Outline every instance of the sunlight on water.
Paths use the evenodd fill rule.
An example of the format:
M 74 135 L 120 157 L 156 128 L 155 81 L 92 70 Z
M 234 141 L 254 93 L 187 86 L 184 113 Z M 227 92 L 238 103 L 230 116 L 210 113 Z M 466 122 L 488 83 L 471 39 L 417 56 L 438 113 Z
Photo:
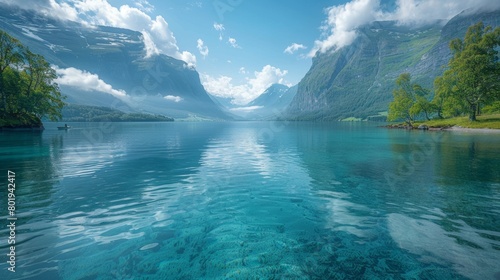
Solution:
M 500 212 L 499 135 L 391 131 L 368 124 L 288 124 L 278 132 L 268 135 L 270 123 L 192 123 L 114 124 L 112 133 L 96 134 L 94 124 L 74 124 L 71 131 L 56 131 L 50 124 L 42 134 L 22 133 L 2 133 L 0 139 L 0 160 L 2 168 L 14 170 L 19 174 L 17 194 L 19 209 L 17 254 L 19 279 L 129 279 L 140 277 L 144 279 L 349 279 L 373 278 L 444 279 L 490 279 L 500 276 L 497 261 L 500 257 Z M 0 279 L 6 279 L 6 263 L 1 263 Z M 1 209 L 2 220 L 6 220 L 6 209 Z M 7 229 L 1 229 L 0 236 L 7 236 Z

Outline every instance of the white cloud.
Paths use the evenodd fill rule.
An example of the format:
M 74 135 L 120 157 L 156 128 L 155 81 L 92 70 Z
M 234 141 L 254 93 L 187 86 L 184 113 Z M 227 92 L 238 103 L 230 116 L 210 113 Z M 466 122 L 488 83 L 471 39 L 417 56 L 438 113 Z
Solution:
M 317 51 L 324 52 L 331 50 L 335 50 L 344 46 L 351 44 L 356 37 L 356 29 L 363 25 L 374 21 L 377 17 L 378 10 L 380 6 L 379 0 L 353 0 L 353 1 L 340 5 L 331 7 L 326 9 L 328 17 L 322 28 L 327 34 L 326 38 L 322 40 L 316 40 L 315 45 L 309 54 L 310 56 L 314 56 Z
M 284 50 L 284 53 L 292 54 L 297 51 L 301 49 L 306 49 L 307 47 L 302 44 L 293 43 Z
M 36 11 L 44 15 L 63 20 L 71 20 L 75 21 L 78 20 L 78 13 L 72 6 L 65 2 L 59 3 L 54 0 L 26 0 L 22 1 L 14 0 L 0 0 L 0 3 L 17 6 L 24 9 L 28 9 Z
M 226 29 L 225 28 L 224 25 L 216 22 L 213 24 L 214 29 L 218 31 L 222 31 Z
M 246 67 L 242 67 L 239 69 L 239 73 L 244 74 L 244 75 L 248 73 L 247 72 L 245 68 Z
M 151 4 L 146 0 L 139 0 L 139 1 L 135 3 L 135 6 L 142 11 L 146 13 L 150 13 L 154 10 L 154 6 Z
M 164 99 L 178 103 L 179 102 L 183 100 L 184 99 L 178 96 L 168 95 L 167 95 L 163 97 Z
M 313 49 L 308 53 L 311 58 L 319 51 L 323 53 L 329 51 L 334 51 L 352 43 L 357 36 L 357 29 L 362 26 L 377 20 L 393 20 L 397 21 L 402 25 L 409 25 L 413 26 L 428 23 L 440 19 L 448 19 L 469 8 L 474 11 L 487 9 L 494 10 L 500 8 L 500 1 L 482 0 L 396 0 L 396 7 L 395 11 L 383 12 L 381 8 L 380 0 L 353 0 L 344 4 L 330 7 L 325 10 L 327 14 L 327 18 L 321 27 L 324 32 L 320 40 L 316 40 Z
M 209 53 L 209 51 L 208 47 L 204 45 L 204 43 L 202 39 L 198 39 L 197 42 L 197 48 L 202 56 L 205 58 Z
M 213 25 L 214 29 L 219 32 L 219 40 L 222 41 L 223 39 L 223 32 L 225 29 L 224 25 L 216 22 Z
M 229 38 L 228 41 L 230 45 L 234 48 L 241 48 L 237 43 L 236 39 L 234 38 Z
M 231 77 L 227 76 L 219 76 L 218 78 L 214 78 L 208 75 L 204 74 L 201 75 L 203 85 L 208 92 L 216 96 L 228 98 L 232 98 L 235 105 L 243 105 L 247 104 L 265 91 L 270 85 L 277 83 L 284 83 L 284 77 L 287 75 L 288 71 L 277 68 L 270 65 L 265 65 L 261 71 L 254 71 L 254 78 L 247 78 L 246 83 L 238 85 L 234 85 Z
M 113 6 L 106 0 L 87 0 L 71 1 L 59 4 L 54 0 L 31 0 L 23 1 L 5 0 L 0 0 L 0 2 L 17 5 L 21 8 L 35 10 L 42 13 L 59 19 L 76 21 L 86 25 L 101 25 L 124 28 L 134 30 L 142 33 L 146 51 L 148 56 L 159 54 L 164 54 L 179 59 L 183 60 L 191 66 L 195 65 L 196 61 L 196 57 L 192 54 L 187 54 L 186 51 L 180 51 L 176 39 L 167 22 L 162 16 L 157 16 L 153 18 L 146 13 L 154 8 L 146 1 L 138 1 L 139 8 L 123 5 L 118 8 Z
M 250 106 L 246 107 L 240 107 L 228 109 L 231 111 L 242 112 L 249 112 L 259 109 L 263 108 L 263 106 Z
M 463 11 L 469 9 L 473 10 L 470 12 L 476 12 L 480 10 L 493 10 L 500 9 L 500 1 L 482 0 L 402 0 L 398 0 L 396 10 L 392 13 L 386 16 L 386 18 L 399 21 L 402 24 L 421 24 L 430 22 L 439 19 L 449 19 Z
M 116 97 L 125 97 L 127 93 L 123 90 L 119 90 L 115 89 L 109 84 L 100 79 L 98 75 L 83 70 L 77 69 L 72 67 L 63 69 L 53 65 L 53 67 L 58 76 L 55 80 L 57 84 L 73 87 L 85 91 L 96 91 L 105 93 L 110 94 Z

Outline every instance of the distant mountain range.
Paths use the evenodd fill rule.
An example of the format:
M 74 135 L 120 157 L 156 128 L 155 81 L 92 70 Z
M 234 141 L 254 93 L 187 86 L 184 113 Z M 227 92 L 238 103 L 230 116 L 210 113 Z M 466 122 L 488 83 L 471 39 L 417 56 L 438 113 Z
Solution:
M 280 118 L 294 97 L 297 92 L 297 86 L 288 87 L 288 86 L 281 84 L 273 84 L 255 99 L 249 103 L 243 106 L 238 106 L 232 103 L 232 99 L 212 96 L 215 102 L 226 108 L 229 113 L 236 116 L 236 119 L 259 120 L 268 120 Z
M 277 84 L 271 86 L 256 99 L 244 106 L 236 106 L 228 99 L 210 96 L 201 84 L 198 72 L 184 62 L 165 55 L 147 55 L 141 32 L 102 26 L 88 27 L 75 22 L 54 20 L 31 11 L 15 8 L 2 4 L 0 8 L 0 28 L 19 40 L 33 52 L 43 55 L 57 69 L 61 91 L 68 96 L 66 102 L 73 104 L 106 107 L 130 113 L 148 113 L 167 116 L 179 119 L 210 120 L 255 119 L 261 120 L 281 118 L 295 120 L 383 119 L 392 95 L 396 78 L 402 73 L 410 72 L 413 80 L 431 90 L 435 77 L 441 74 L 451 55 L 448 46 L 450 39 L 463 37 L 468 27 L 480 21 L 495 27 L 500 25 L 500 11 L 492 11 L 474 14 L 463 12 L 447 22 L 441 21 L 423 26 L 404 26 L 392 21 L 374 22 L 359 29 L 357 37 L 353 43 L 334 52 L 317 53 L 308 72 L 298 85 L 293 87 Z
M 165 55 L 157 55 L 147 56 L 141 33 L 125 29 L 101 26 L 87 27 L 75 22 L 54 20 L 31 11 L 0 5 L 0 28 L 19 40 L 33 52 L 44 56 L 48 62 L 56 66 L 61 77 L 65 82 L 59 82 L 62 92 L 68 97 L 66 102 L 81 105 L 105 106 L 127 112 L 139 112 L 165 115 L 176 118 L 184 118 L 199 117 L 211 119 L 231 119 L 208 95 L 200 81 L 199 74 L 184 62 Z
M 317 53 L 309 71 L 298 85 L 298 91 L 286 112 L 286 118 L 296 120 L 340 120 L 349 118 L 378 119 L 383 116 L 391 100 L 396 78 L 402 73 L 407 72 L 411 73 L 413 81 L 431 90 L 435 78 L 443 73 L 443 68 L 451 57 L 449 42 L 454 38 L 463 38 L 469 26 L 481 21 L 487 26 L 495 27 L 500 25 L 500 11 L 492 11 L 475 14 L 471 14 L 466 11 L 454 17 L 445 24 L 438 22 L 424 26 L 414 27 L 399 25 L 395 22 L 375 22 L 358 30 L 358 37 L 351 45 L 344 47 L 333 53 Z

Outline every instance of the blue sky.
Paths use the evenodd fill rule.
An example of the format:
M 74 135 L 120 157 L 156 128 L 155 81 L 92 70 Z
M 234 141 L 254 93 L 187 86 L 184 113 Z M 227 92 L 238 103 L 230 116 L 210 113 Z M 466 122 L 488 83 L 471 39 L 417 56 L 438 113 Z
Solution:
M 210 90 L 224 96 L 238 96 L 236 102 L 242 104 L 251 100 L 260 90 L 260 94 L 270 82 L 279 82 L 290 85 L 297 84 L 310 68 L 311 58 L 306 55 L 320 35 L 322 22 L 326 19 L 325 8 L 346 1 L 288 1 L 240 0 L 206 1 L 187 0 L 159 1 L 149 0 L 149 4 L 155 8 L 149 14 L 164 16 L 174 34 L 180 49 L 188 51 L 196 56 L 196 67 L 205 85 L 208 80 L 225 81 L 230 78 L 230 86 L 223 82 L 218 86 L 205 86 Z M 256 79 L 256 72 L 266 72 L 269 77 L 261 77 L 269 82 L 253 86 L 247 85 L 251 79 Z M 285 53 L 285 49 L 295 43 L 299 49 Z M 237 88 L 226 93 L 213 87 Z M 198 50 L 198 40 L 204 41 L 201 50 L 209 50 L 203 53 Z M 113 6 L 124 5 L 123 1 L 111 1 Z M 249 90 L 254 91 L 251 95 L 242 93 Z M 134 1 L 128 1 L 128 5 L 136 6 Z
M 273 83 L 296 85 L 310 68 L 312 58 L 316 52 L 331 52 L 348 45 L 356 38 L 358 28 L 376 20 L 394 20 L 402 24 L 413 26 L 440 19 L 448 19 L 468 8 L 483 9 L 500 8 L 500 1 L 482 0 L 295 0 L 284 1 L 246 0 L 25 0 L 0 0 L 0 2 L 15 5 L 34 10 L 59 19 L 76 21 L 89 25 L 105 25 L 126 28 L 142 32 L 147 55 L 164 54 L 183 60 L 199 72 L 202 83 L 209 92 L 219 96 L 232 98 L 235 104 L 243 105 L 255 98 Z

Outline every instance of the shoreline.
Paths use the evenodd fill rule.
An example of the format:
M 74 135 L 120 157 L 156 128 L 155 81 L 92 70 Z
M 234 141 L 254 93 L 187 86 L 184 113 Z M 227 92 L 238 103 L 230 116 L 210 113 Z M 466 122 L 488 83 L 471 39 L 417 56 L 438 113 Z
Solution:
M 500 129 L 492 128 L 469 128 L 458 126 L 452 126 L 434 127 L 426 126 L 422 128 L 416 127 L 410 127 L 406 125 L 400 124 L 388 124 L 390 125 L 381 126 L 383 127 L 391 129 L 404 129 L 409 130 L 432 131 L 439 131 L 462 132 L 469 132 L 492 133 L 500 133 Z
M 443 128 L 440 130 L 447 131 L 466 132 L 472 132 L 491 133 L 500 133 L 500 129 L 488 128 L 468 128 L 457 126 L 452 126 L 454 127 Z

